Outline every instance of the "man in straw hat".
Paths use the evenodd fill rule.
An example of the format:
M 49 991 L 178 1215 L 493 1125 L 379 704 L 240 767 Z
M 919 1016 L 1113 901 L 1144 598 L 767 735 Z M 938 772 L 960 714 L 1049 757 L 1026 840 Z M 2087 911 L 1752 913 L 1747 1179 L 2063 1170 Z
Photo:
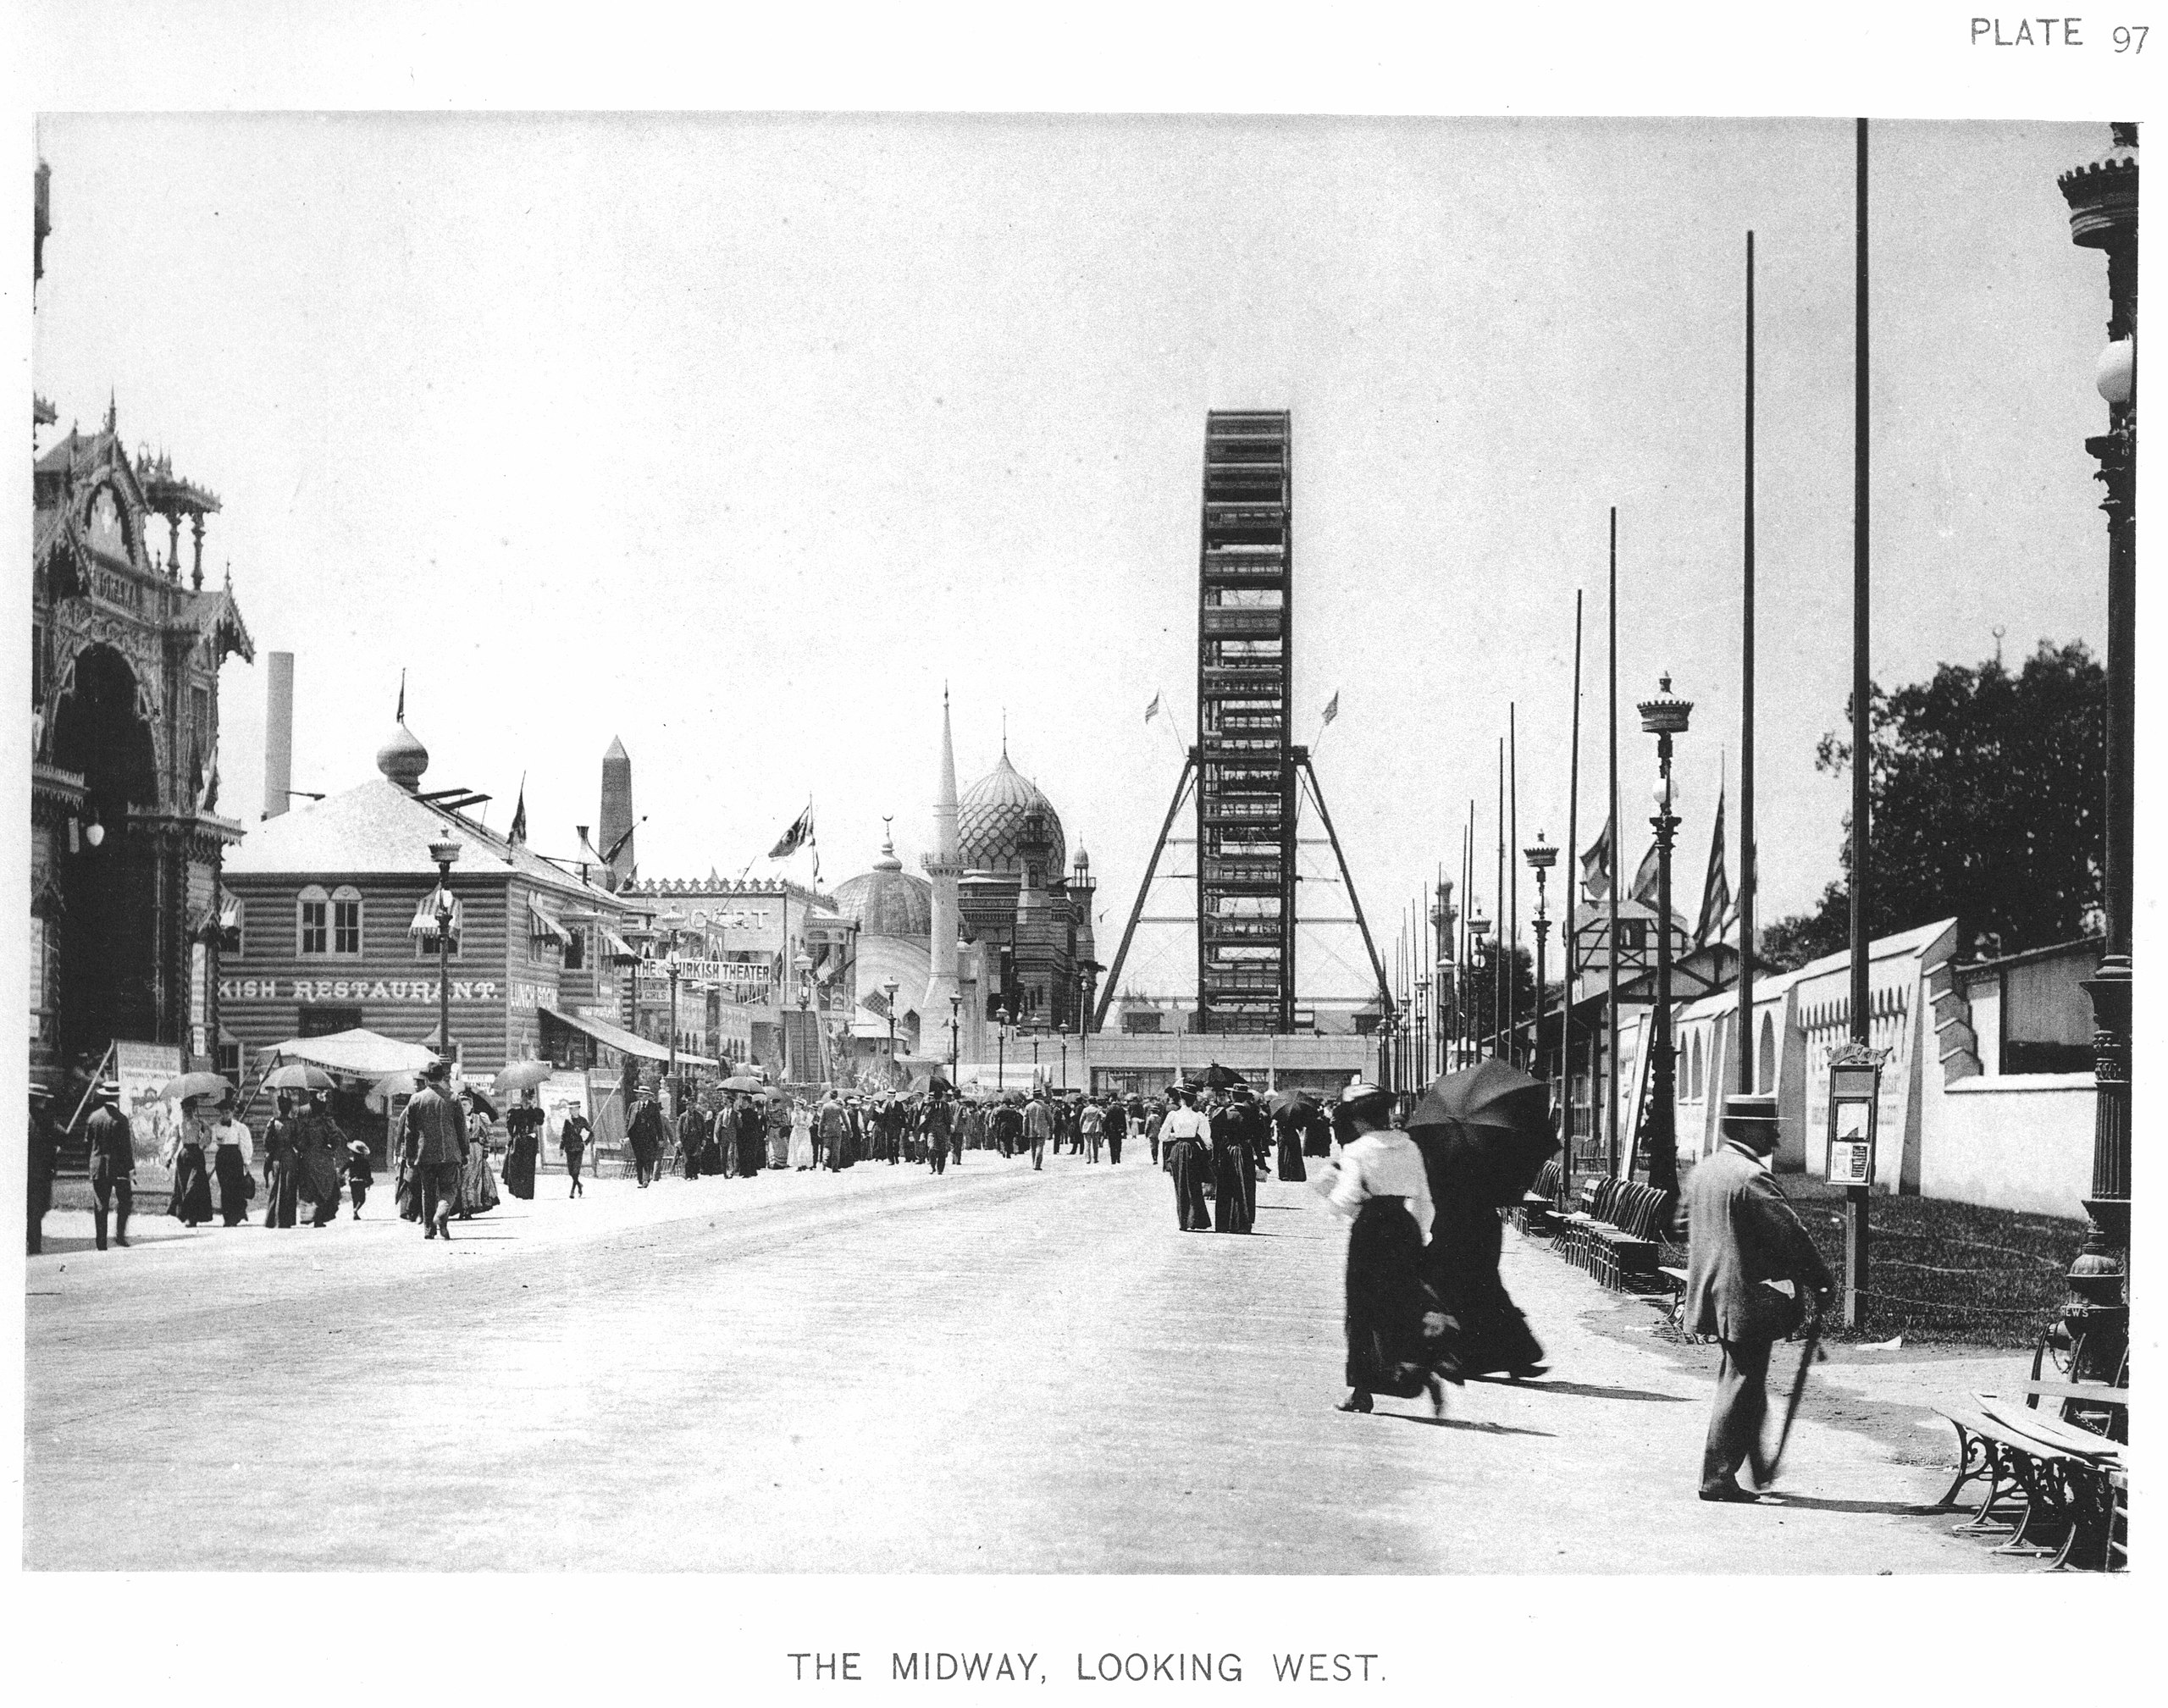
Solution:
M 417 1197 L 426 1239 L 451 1238 L 449 1223 L 467 1147 L 463 1113 L 449 1093 L 450 1062 L 439 1057 L 422 1071 L 420 1088 L 404 1112 L 401 1147 L 416 1175 Z
M 107 1250 L 108 1213 L 113 1216 L 113 1241 L 122 1247 L 127 1247 L 126 1228 L 132 1208 L 133 1174 L 135 1164 L 132 1130 L 127 1117 L 119 1109 L 120 1086 L 116 1078 L 101 1079 L 95 1091 L 96 1107 L 86 1127 L 89 1142 L 89 1180 L 95 1200 L 93 1216 L 96 1248 Z
M 1717 1338 L 1723 1354 L 1702 1466 L 1699 1497 L 1705 1501 L 1752 1502 L 1756 1497 L 1737 1481 L 1739 1467 L 1748 1465 L 1757 1484 L 1767 1483 L 1761 1437 L 1767 1409 L 1766 1379 L 1773 1346 L 1801 1322 L 1806 1293 L 1826 1303 L 1833 1285 L 1828 1269 L 1768 1170 L 1767 1160 L 1777 1147 L 1780 1130 L 1774 1097 L 1730 1096 L 1725 1100 L 1722 1146 L 1695 1169 L 1688 1186 L 1690 1256 L 1684 1315 L 1688 1331 Z M 1797 1291 L 1787 1295 L 1772 1283 L 1789 1280 Z

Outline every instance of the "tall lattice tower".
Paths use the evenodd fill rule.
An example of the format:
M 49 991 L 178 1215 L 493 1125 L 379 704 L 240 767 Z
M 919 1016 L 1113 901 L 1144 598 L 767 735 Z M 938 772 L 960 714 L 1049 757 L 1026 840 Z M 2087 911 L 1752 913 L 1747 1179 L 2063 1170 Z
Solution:
M 1198 1031 L 1266 1033 L 1291 1029 L 1295 1009 L 1297 775 L 1289 743 L 1292 619 L 1290 414 L 1285 412 L 1211 412 L 1207 417 L 1202 509 L 1197 682 L 1198 780 L 1196 798 Z

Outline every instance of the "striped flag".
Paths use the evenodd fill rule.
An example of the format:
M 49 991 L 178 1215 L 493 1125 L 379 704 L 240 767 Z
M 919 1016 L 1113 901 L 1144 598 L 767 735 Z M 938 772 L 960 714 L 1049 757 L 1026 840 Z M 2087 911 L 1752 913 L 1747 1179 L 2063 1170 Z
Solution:
M 1148 724 L 1162 710 L 1162 694 L 1156 692 L 1144 715 L 1144 721 Z
M 1336 689 L 1325 707 L 1322 716 L 1322 724 L 1328 725 L 1337 717 L 1339 707 L 1339 694 Z

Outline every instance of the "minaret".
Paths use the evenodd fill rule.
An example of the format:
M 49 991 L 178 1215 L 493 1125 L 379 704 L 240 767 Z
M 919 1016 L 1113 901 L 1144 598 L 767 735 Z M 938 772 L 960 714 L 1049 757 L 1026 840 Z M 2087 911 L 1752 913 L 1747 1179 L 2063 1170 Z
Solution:
M 604 882 L 614 893 L 628 880 L 634 867 L 633 802 L 630 760 L 621 740 L 614 738 L 602 760 L 598 847 L 607 860 L 610 876 Z
M 932 917 L 928 985 L 919 1010 L 928 1028 L 945 1025 L 949 1016 L 949 998 L 958 992 L 959 882 L 961 869 L 959 845 L 959 804 L 948 691 L 944 684 L 941 759 L 933 811 L 934 848 L 923 858 L 923 865 L 932 882 Z

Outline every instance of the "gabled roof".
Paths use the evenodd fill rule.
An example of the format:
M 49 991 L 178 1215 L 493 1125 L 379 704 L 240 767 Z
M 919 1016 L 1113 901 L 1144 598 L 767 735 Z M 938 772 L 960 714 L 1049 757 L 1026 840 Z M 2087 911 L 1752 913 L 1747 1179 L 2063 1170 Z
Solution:
M 608 912 L 646 912 L 633 898 L 612 895 L 471 819 L 435 805 L 379 777 L 319 802 L 307 804 L 252 827 L 243 844 L 224 855 L 224 871 L 232 878 L 266 875 L 435 877 L 438 871 L 429 853 L 429 843 L 448 835 L 462 844 L 462 858 L 453 870 L 455 880 L 498 875 L 525 878 L 565 898 Z

